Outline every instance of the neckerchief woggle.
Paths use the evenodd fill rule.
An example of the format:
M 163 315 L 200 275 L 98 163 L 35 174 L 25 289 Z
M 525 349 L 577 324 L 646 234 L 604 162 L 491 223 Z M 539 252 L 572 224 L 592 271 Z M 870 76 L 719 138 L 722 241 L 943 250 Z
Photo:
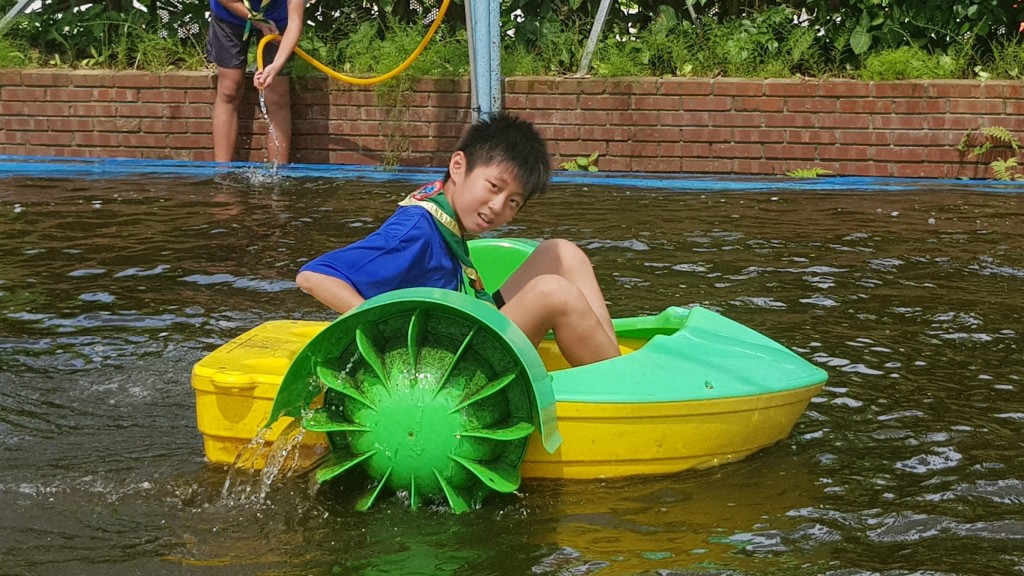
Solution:
M 477 298 L 493 305 L 494 301 L 491 295 L 485 290 L 481 277 L 473 265 L 470 255 L 468 244 L 459 227 L 454 211 L 443 192 L 443 181 L 439 180 L 430 184 L 425 185 L 414 192 L 400 202 L 398 206 L 419 206 L 427 210 L 432 216 L 447 245 L 460 262 L 463 272 L 468 278 Z
M 246 21 L 245 28 L 243 34 L 243 40 L 247 39 L 250 33 L 253 21 L 262 22 L 266 22 L 270 21 L 263 15 L 269 5 L 274 0 L 268 0 L 265 5 L 261 5 L 261 10 L 257 11 L 253 9 L 249 1 L 250 0 L 242 0 L 243 5 L 249 13 L 249 17 Z

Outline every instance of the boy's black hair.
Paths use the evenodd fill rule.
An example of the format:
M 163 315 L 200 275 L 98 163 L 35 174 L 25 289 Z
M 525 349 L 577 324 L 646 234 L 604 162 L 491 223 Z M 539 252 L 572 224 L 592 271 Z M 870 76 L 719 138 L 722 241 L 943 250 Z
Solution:
M 458 142 L 456 150 L 465 153 L 467 174 L 480 165 L 504 164 L 511 168 L 522 187 L 527 200 L 546 191 L 551 175 L 551 160 L 544 140 L 531 123 L 507 112 L 499 112 L 488 118 L 483 118 L 473 123 Z

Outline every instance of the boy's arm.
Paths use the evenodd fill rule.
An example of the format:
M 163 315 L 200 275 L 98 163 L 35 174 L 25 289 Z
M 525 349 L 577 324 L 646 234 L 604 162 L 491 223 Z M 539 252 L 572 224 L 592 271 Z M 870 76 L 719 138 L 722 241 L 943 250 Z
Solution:
M 296 278 L 296 283 L 301 290 L 311 295 L 323 304 L 340 314 L 344 314 L 366 300 L 349 284 L 341 279 L 309 271 L 301 271 Z
M 288 0 L 288 23 L 280 41 L 277 54 L 272 63 L 267 66 L 263 72 L 257 72 L 253 82 L 257 88 L 266 88 L 281 71 L 296 47 L 301 36 L 304 22 L 304 11 L 306 0 Z
M 241 0 L 219 0 L 217 1 L 230 12 L 241 19 L 246 20 L 249 18 L 249 12 Z

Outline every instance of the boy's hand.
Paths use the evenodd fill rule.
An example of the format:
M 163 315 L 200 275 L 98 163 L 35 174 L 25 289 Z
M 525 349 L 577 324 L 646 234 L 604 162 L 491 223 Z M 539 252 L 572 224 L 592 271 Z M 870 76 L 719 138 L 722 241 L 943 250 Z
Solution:
M 279 33 L 275 23 L 273 21 L 265 20 L 252 20 L 252 25 L 258 29 L 264 36 L 271 35 L 278 35 Z
M 257 71 L 254 76 L 254 86 L 258 89 L 262 90 L 270 86 L 272 82 L 277 75 L 280 67 L 273 63 L 261 71 Z

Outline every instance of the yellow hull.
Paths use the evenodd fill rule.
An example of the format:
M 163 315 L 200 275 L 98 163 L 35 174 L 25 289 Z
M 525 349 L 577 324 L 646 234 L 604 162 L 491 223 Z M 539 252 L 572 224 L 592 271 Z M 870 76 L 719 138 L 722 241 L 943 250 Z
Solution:
M 672 402 L 632 403 L 556 402 L 558 425 L 564 443 L 552 454 L 547 453 L 536 435 L 531 441 L 520 472 L 525 477 L 588 479 L 671 473 L 735 461 L 785 438 L 811 398 L 823 387 L 819 384 L 788 391 L 740 397 Z M 192 384 L 196 394 L 197 426 L 203 437 L 206 456 L 210 462 L 263 468 L 268 448 L 292 420 L 285 416 L 266 431 L 262 431 L 287 368 L 306 343 L 330 323 L 280 320 L 268 322 L 237 337 L 197 363 L 193 369 Z M 325 435 L 306 431 L 300 446 L 300 459 L 304 466 L 310 466 L 328 451 Z M 540 352 L 549 370 L 562 368 L 560 356 L 552 343 Z M 630 352 L 639 342 L 623 340 L 623 352 Z

